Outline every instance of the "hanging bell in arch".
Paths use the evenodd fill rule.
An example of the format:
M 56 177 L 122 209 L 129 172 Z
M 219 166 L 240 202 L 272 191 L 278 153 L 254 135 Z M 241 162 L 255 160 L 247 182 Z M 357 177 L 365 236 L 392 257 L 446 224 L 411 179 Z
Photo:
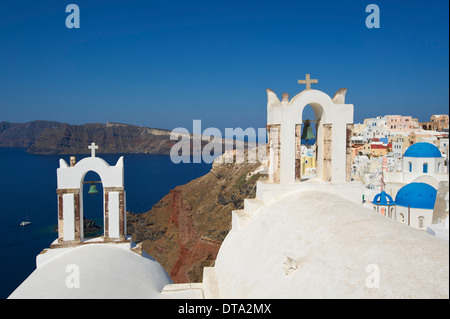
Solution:
M 98 193 L 98 191 L 95 184 L 94 183 L 90 186 L 90 190 L 89 188 L 88 194 L 91 194 L 92 196 L 97 193 Z
M 314 139 L 315 139 L 314 133 L 313 133 L 311 125 L 310 120 L 306 120 L 304 124 L 303 133 L 302 131 L 301 139 L 305 140 Z

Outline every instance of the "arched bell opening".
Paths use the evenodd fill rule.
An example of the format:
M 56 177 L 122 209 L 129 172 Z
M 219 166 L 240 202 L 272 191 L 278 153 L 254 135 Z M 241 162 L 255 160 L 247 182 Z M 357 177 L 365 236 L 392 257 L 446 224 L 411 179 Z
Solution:
M 318 159 L 320 153 L 323 146 L 321 138 L 322 134 L 321 129 L 321 120 L 323 113 L 323 107 L 317 103 L 311 103 L 304 106 L 301 113 L 301 124 L 296 124 L 296 168 L 295 166 L 296 182 L 303 181 L 313 178 L 320 177 L 321 167 L 321 163 Z
M 317 176 L 316 168 L 317 169 L 316 145 L 317 129 L 317 122 L 316 113 L 311 105 L 307 105 L 303 108 L 302 115 L 302 123 L 296 126 L 296 181 L 306 180 Z
M 82 179 L 80 195 L 80 235 L 81 241 L 92 238 L 104 236 L 105 223 L 104 204 L 104 194 L 102 182 L 99 174 L 93 171 L 88 171 Z

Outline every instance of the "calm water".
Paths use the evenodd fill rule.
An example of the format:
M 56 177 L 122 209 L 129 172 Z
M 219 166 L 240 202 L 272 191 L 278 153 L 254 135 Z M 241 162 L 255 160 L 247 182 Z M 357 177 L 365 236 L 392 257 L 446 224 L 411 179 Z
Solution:
M 57 220 L 56 170 L 59 166 L 59 159 L 63 158 L 69 164 L 69 156 L 34 155 L 27 153 L 25 149 L 11 148 L 0 148 L 0 298 L 7 298 L 15 288 L 23 282 L 35 268 L 35 256 L 48 246 L 58 237 L 55 228 Z M 154 155 L 126 154 L 124 158 L 124 170 L 127 210 L 136 213 L 140 213 L 150 210 L 152 206 L 177 185 L 181 185 L 207 173 L 211 168 L 211 164 L 173 164 L 168 156 Z M 87 194 L 90 184 L 84 184 L 84 213 L 86 218 L 93 219 L 102 227 L 103 204 L 101 184 L 97 184 L 98 194 L 92 196 Z M 100 155 L 99 155 L 111 165 L 115 165 L 120 155 Z M 100 180 L 96 173 L 90 172 L 85 176 L 85 181 Z M 29 220 L 31 224 L 23 227 L 18 225 L 25 220 Z M 77 156 L 78 161 L 86 156 Z

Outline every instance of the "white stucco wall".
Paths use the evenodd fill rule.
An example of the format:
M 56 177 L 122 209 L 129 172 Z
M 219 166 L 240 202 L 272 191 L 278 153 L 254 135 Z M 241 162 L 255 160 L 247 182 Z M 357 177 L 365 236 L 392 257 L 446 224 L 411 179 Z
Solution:
M 401 222 L 401 213 L 404 217 L 403 223 L 408 225 L 408 221 L 410 226 L 417 229 L 426 230 L 429 225 L 430 227 L 432 223 L 433 213 L 433 209 L 426 209 L 410 208 L 398 205 L 396 207 L 396 220 Z M 423 222 L 423 226 L 421 229 L 419 226 L 419 216 L 424 218 Z M 408 209 L 409 211 L 409 222 L 408 219 Z
M 111 166 L 101 158 L 97 157 L 86 157 L 81 160 L 73 167 L 69 167 L 63 159 L 60 159 L 60 168 L 57 169 L 57 185 L 58 189 L 69 189 L 80 188 L 85 175 L 87 172 L 92 171 L 96 172 L 100 177 L 104 188 L 105 187 L 123 187 L 124 183 L 123 166 L 123 157 L 120 157 L 115 166 Z
M 119 237 L 119 226 L 120 222 L 119 217 L 119 193 L 117 192 L 109 192 L 109 235 L 112 239 L 113 238 Z
M 75 239 L 75 215 L 74 198 L 74 194 L 64 194 L 63 197 L 63 216 L 64 220 L 63 231 L 64 237 L 63 237 L 65 241 L 71 241 Z
M 448 179 L 448 175 L 445 172 L 444 162 L 444 158 L 433 158 L 411 157 L 403 157 L 403 182 L 410 183 L 418 177 L 424 175 L 429 175 L 439 180 Z M 423 167 L 426 162 L 428 165 L 428 172 L 424 174 Z M 410 172 L 410 162 L 412 166 L 412 170 Z

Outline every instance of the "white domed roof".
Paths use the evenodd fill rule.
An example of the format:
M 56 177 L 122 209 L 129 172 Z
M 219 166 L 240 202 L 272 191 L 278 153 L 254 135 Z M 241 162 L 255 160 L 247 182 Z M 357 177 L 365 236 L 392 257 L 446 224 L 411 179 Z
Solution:
M 36 269 L 8 298 L 55 298 L 59 299 L 74 298 L 161 298 L 161 292 L 165 285 L 173 283 L 163 267 L 149 256 L 144 257 L 127 249 L 114 244 L 88 244 L 70 248 Z M 74 271 L 74 266 L 79 268 L 79 288 L 68 288 L 66 282 Z M 58 248 L 49 251 L 63 250 L 65 248 Z
M 220 298 L 436 298 L 448 298 L 448 267 L 449 249 L 448 242 L 402 224 L 331 193 L 317 190 L 306 190 L 292 193 L 259 208 L 243 227 L 230 232 L 222 244 L 215 263 L 215 277 Z M 380 284 L 378 289 L 369 289 L 366 285 L 366 281 L 373 272 L 373 266 L 379 267 L 380 275 Z

